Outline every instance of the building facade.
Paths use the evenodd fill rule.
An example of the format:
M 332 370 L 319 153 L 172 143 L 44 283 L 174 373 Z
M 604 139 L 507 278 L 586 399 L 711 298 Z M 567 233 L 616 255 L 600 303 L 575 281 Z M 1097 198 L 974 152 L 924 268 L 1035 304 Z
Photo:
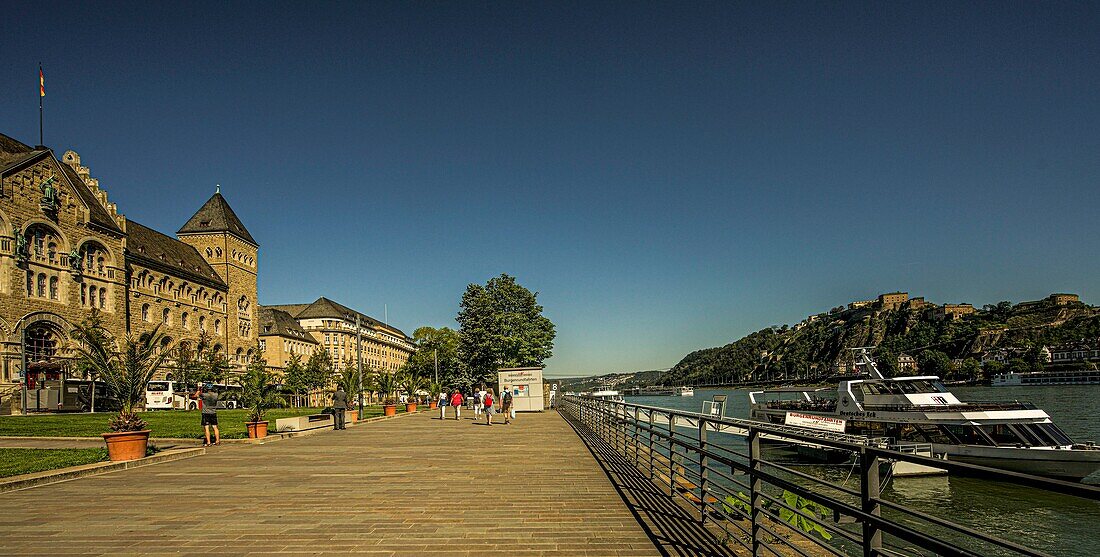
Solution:
M 0 133 L 0 405 L 0 412 L 16 407 L 10 395 L 25 375 L 28 385 L 70 376 L 73 354 L 68 335 L 97 309 L 104 327 L 116 339 L 149 331 L 159 324 L 166 335 L 165 345 L 193 343 L 205 332 L 216 350 L 226 355 L 234 366 L 242 368 L 258 340 L 251 322 L 256 306 L 256 266 L 258 247 L 220 193 L 216 192 L 173 238 L 122 216 L 76 153 L 68 150 L 59 160 L 48 147 L 30 147 Z M 159 376 L 171 375 L 171 362 Z
M 310 334 L 320 348 L 328 353 L 338 373 L 347 368 L 356 369 L 357 360 L 362 360 L 365 369 L 396 371 L 407 361 L 416 348 L 412 339 L 398 329 L 326 298 L 322 297 L 309 304 L 271 305 L 263 308 L 286 313 L 295 319 L 302 329 Z M 269 361 L 279 361 L 279 356 L 271 343 L 267 343 L 265 354 Z M 357 342 L 361 337 L 361 350 L 357 350 Z
M 304 365 L 319 344 L 310 333 L 303 329 L 295 318 L 285 311 L 269 307 L 261 307 L 258 312 L 258 328 L 259 345 L 267 362 L 268 369 L 280 376 L 284 373 L 287 365 L 296 355 Z

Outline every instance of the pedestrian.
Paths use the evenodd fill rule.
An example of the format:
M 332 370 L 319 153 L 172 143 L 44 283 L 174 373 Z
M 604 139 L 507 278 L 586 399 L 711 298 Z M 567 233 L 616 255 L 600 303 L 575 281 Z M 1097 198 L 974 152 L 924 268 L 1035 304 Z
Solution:
M 438 405 L 440 410 L 440 419 L 445 421 L 446 417 L 446 410 L 449 400 L 447 394 L 445 390 L 442 390 L 439 395 Z M 457 413 L 457 407 L 456 410 Z
M 211 384 L 207 384 L 198 386 L 196 391 L 192 398 L 198 398 L 201 403 L 201 425 L 203 426 L 205 439 L 204 446 L 211 446 L 210 428 L 213 427 L 214 433 L 214 445 L 220 444 L 220 434 L 218 424 L 217 407 L 219 396 Z
M 494 391 L 490 386 L 487 390 L 483 400 L 484 411 L 486 416 L 486 424 L 490 426 L 492 425 L 492 421 L 494 398 Z
M 486 391 L 483 385 L 477 392 L 475 396 L 475 420 L 481 415 L 484 410 L 484 400 L 486 395 Z
M 515 413 L 513 403 L 513 398 L 510 386 L 505 384 L 502 389 L 500 400 L 501 400 L 501 411 L 504 415 L 505 425 L 510 424 L 515 417 Z
M 460 419 L 460 412 L 462 404 L 464 397 L 458 388 L 456 389 L 452 395 L 450 401 L 455 410 L 455 419 L 458 420 Z
M 332 396 L 333 405 L 334 430 L 342 430 L 346 429 L 345 420 L 345 415 L 347 407 L 347 395 L 342 386 L 338 384 L 337 389 Z

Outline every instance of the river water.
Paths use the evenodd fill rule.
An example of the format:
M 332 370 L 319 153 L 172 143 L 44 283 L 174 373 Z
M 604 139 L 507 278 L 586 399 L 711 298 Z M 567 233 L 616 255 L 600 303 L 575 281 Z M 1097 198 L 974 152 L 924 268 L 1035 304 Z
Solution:
M 1070 496 L 1053 494 L 1014 485 L 973 478 L 939 476 L 919 478 L 895 478 L 883 495 L 893 501 L 1057 556 L 1094 557 L 1100 555 L 1100 503 Z M 1075 442 L 1100 441 L 1100 386 L 1039 386 L 1035 387 L 969 387 L 951 389 L 962 401 L 1030 401 L 1045 411 Z M 726 417 L 749 418 L 748 389 L 724 390 L 697 389 L 694 397 L 642 396 L 626 397 L 629 402 L 695 412 L 701 412 L 702 403 L 716 394 L 728 395 Z M 818 471 L 818 475 L 833 477 L 847 472 L 847 468 Z M 1084 482 L 1100 485 L 1100 474 L 1093 474 Z M 731 439 L 731 445 L 743 445 L 743 441 Z

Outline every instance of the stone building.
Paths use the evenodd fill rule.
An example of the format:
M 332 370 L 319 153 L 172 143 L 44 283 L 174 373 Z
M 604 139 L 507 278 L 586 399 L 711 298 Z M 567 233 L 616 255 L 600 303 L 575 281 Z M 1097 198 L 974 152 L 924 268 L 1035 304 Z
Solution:
M 896 310 L 909 300 L 909 296 L 907 292 L 899 292 L 884 293 L 878 296 L 876 302 L 876 306 L 882 309 Z
M 970 303 L 963 303 L 959 304 L 944 304 L 933 309 L 933 315 L 936 320 L 956 320 L 961 318 L 966 315 L 970 315 L 975 313 L 975 309 Z
M 258 312 L 258 327 L 259 344 L 267 361 L 268 369 L 280 375 L 284 372 L 287 364 L 293 356 L 297 356 L 304 365 L 319 344 L 310 333 L 303 329 L 295 318 L 285 311 L 269 307 L 261 307 Z
M 337 371 L 341 371 L 348 365 L 354 366 L 357 358 L 361 358 L 365 367 L 377 370 L 396 371 L 408 360 L 416 347 L 412 339 L 398 329 L 326 298 L 322 297 L 310 304 L 271 305 L 263 308 L 285 312 L 294 318 L 303 330 L 307 331 L 323 350 L 328 352 Z M 270 362 L 278 360 L 275 347 L 268 343 L 264 353 Z M 356 351 L 358 332 L 362 335 L 361 354 Z M 355 329 L 357 316 L 359 320 L 359 330 Z
M 258 339 L 251 324 L 256 305 L 256 265 L 258 245 L 218 192 L 172 238 L 122 216 L 76 153 L 68 150 L 59 160 L 48 147 L 30 147 L 0 133 L 0 406 L 0 412 L 13 407 L 11 394 L 26 370 L 29 383 L 68 376 L 73 352 L 69 345 L 69 332 L 98 308 L 105 328 L 115 338 L 146 332 L 161 323 L 168 344 L 194 342 L 205 330 L 215 348 L 229 357 L 232 363 L 242 368 Z M 169 365 L 161 377 L 172 373 Z

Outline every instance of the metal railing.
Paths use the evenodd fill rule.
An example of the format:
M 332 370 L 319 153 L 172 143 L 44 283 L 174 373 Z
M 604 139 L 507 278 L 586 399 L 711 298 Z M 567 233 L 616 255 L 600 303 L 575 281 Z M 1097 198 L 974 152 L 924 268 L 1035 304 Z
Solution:
M 1046 556 L 1043 552 L 883 498 L 884 479 L 890 473 L 887 465 L 901 461 L 1091 500 L 1100 500 L 1098 487 L 923 456 L 917 451 L 900 452 L 875 444 L 856 444 L 759 422 L 743 420 L 583 396 L 564 395 L 558 409 L 575 425 L 591 432 L 693 514 L 733 554 L 790 556 L 833 555 L 895 556 L 910 555 L 984 556 L 1001 555 Z M 766 457 L 760 445 L 780 439 L 854 453 L 858 460 L 843 483 L 810 474 Z M 746 438 L 743 451 L 726 436 L 715 432 L 740 430 Z

